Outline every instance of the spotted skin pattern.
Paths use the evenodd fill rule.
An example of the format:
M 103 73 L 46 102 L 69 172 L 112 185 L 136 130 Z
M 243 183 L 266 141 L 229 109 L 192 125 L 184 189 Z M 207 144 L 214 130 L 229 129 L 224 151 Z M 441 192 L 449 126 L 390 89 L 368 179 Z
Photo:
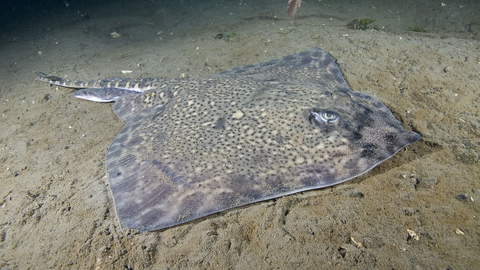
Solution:
M 77 97 L 98 101 L 110 101 L 114 95 L 113 109 L 126 124 L 108 149 L 106 164 L 118 218 L 121 226 L 144 231 L 151 231 L 169 227 L 232 208 L 308 190 L 332 186 L 349 180 L 363 174 L 392 156 L 404 147 L 419 140 L 420 135 L 406 130 L 385 106 L 373 97 L 350 90 L 337 66 L 329 54 L 317 47 L 303 52 L 267 62 L 235 68 L 209 77 L 194 79 L 137 79 L 129 83 L 127 79 L 115 78 L 111 81 L 73 82 L 74 87 L 88 88 L 87 94 L 81 92 Z M 38 72 L 39 80 L 70 88 L 68 80 Z M 131 89 L 117 86 L 120 81 L 122 85 L 136 86 Z

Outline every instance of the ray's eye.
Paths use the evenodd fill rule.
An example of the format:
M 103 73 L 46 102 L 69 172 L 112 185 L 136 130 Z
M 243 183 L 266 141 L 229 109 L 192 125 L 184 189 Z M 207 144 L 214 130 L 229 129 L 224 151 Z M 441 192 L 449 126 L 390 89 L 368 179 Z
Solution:
M 338 114 L 334 113 L 334 112 L 322 110 L 323 111 L 318 111 L 318 113 L 315 109 L 314 111 L 310 112 L 309 117 L 310 124 L 312 121 L 318 125 L 323 124 L 336 124 L 338 123 L 340 118 Z
M 334 124 L 338 122 L 339 118 L 340 117 L 336 114 L 332 112 L 327 111 L 324 111 L 320 112 L 320 117 L 322 121 L 328 124 Z

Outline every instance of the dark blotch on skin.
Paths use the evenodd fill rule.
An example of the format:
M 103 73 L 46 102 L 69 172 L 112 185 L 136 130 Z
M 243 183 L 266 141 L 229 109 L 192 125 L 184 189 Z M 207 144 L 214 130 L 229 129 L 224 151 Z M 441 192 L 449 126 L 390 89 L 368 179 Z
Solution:
M 312 62 L 312 58 L 308 55 L 307 55 L 303 57 L 302 60 L 301 64 L 302 66 L 306 66 L 310 64 Z
M 225 124 L 225 117 L 222 117 L 218 119 L 214 127 L 214 129 L 223 129 Z
M 384 135 L 384 140 L 386 144 L 387 151 L 391 154 L 393 154 L 396 150 L 399 144 L 400 145 L 402 144 L 400 143 L 397 135 L 393 133 L 388 133 Z
M 130 147 L 138 146 L 139 145 L 144 141 L 142 137 L 135 137 L 131 139 L 129 140 L 131 141 L 128 141 L 127 145 Z
M 356 142 L 362 139 L 363 137 L 363 136 L 360 132 L 356 131 L 352 131 L 351 134 L 350 140 L 354 142 Z
M 363 158 L 371 159 L 375 159 L 377 151 L 376 151 L 378 147 L 376 145 L 372 144 L 365 144 L 363 147 L 363 149 L 360 156 Z

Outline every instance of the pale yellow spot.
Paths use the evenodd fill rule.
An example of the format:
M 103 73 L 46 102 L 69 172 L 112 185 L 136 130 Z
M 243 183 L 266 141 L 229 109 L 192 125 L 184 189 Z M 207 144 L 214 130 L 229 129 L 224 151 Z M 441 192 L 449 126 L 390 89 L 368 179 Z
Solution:
M 298 164 L 303 164 L 305 160 L 304 159 L 304 158 L 299 156 L 299 157 L 296 158 L 295 163 Z
M 330 142 L 334 142 L 337 137 L 335 136 L 330 136 L 327 140 Z
M 325 144 L 323 143 L 319 143 L 318 146 L 317 144 L 315 148 L 318 149 L 325 149 Z
M 232 115 L 233 120 L 234 119 L 241 119 L 244 115 L 244 113 L 242 111 L 238 110 Z

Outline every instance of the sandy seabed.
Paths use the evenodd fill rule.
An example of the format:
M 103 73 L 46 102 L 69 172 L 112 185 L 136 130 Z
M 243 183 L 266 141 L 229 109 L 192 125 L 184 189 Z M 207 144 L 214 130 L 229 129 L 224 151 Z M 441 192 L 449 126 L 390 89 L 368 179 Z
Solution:
M 479 174 L 480 125 L 479 110 L 480 70 L 480 4 L 475 1 L 411 1 L 304 1 L 294 20 L 290 21 L 285 11 L 286 1 L 202 1 L 197 3 L 185 0 L 170 4 L 156 1 L 123 2 L 117 1 L 91 7 L 69 5 L 45 11 L 20 25 L 7 28 L 0 40 L 0 90 L 0 269 L 387 269 L 480 269 Z M 204 77 L 234 67 L 283 57 L 316 46 L 326 50 L 335 59 L 351 89 L 373 96 L 384 103 L 407 128 L 421 133 L 422 139 L 361 177 L 334 187 L 300 193 L 231 210 L 160 231 L 140 233 L 120 227 L 115 214 L 104 164 L 107 149 L 124 124 L 113 112 L 110 105 L 74 99 L 71 91 L 35 81 L 34 69 L 70 79 L 87 80 L 123 76 L 122 70 L 131 70 L 130 77 Z M 374 26 L 366 30 L 349 29 L 346 24 L 354 18 L 375 18 Z M 233 38 L 214 39 L 220 33 L 236 33 Z M 121 34 L 116 39 L 110 35 L 114 32 Z

